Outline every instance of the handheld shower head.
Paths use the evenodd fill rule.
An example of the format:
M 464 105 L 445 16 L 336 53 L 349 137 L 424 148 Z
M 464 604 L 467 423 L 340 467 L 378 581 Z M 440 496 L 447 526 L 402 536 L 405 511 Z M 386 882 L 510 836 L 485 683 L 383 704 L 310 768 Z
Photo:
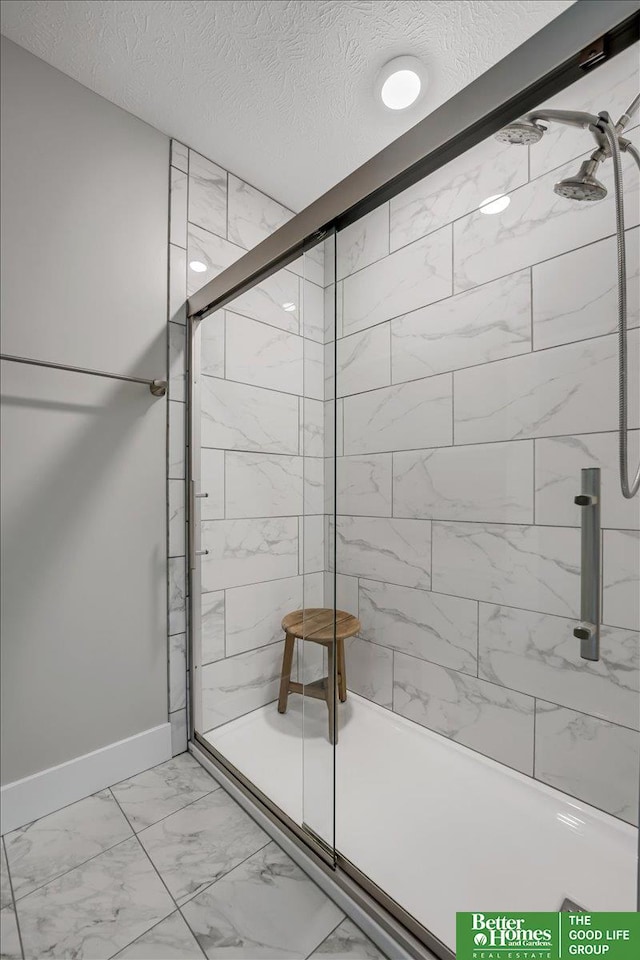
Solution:
M 546 128 L 533 121 L 524 119 L 522 120 L 516 120 L 500 130 L 495 135 L 495 139 L 505 143 L 525 145 L 534 144 L 540 141 L 546 129 Z
M 555 193 L 563 198 L 581 201 L 596 201 L 604 199 L 607 194 L 607 188 L 593 175 L 598 166 L 598 161 L 591 159 L 582 163 L 577 174 L 556 183 L 553 188 Z

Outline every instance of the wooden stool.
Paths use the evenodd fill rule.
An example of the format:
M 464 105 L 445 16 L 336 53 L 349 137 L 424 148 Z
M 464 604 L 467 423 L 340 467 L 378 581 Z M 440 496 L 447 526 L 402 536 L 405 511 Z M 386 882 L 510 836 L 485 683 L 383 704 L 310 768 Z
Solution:
M 329 717 L 329 738 L 331 743 L 337 742 L 337 729 L 334 723 L 334 705 L 335 701 L 334 678 L 337 673 L 339 699 L 343 703 L 347 698 L 346 671 L 344 648 L 344 640 L 359 633 L 362 626 L 357 618 L 344 611 L 322 608 L 310 608 L 290 613 L 282 619 L 282 627 L 285 633 L 285 643 L 278 704 L 278 712 L 286 713 L 289 691 L 327 701 Z M 328 662 L 328 676 L 308 684 L 291 681 L 291 671 L 296 638 L 320 644 L 327 648 Z M 337 662 L 337 672 L 334 666 L 334 637 Z

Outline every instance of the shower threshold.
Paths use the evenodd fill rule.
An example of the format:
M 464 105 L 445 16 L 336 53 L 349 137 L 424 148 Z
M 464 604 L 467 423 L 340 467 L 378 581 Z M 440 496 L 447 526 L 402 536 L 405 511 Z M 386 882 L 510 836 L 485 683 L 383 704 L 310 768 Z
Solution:
M 566 898 L 590 910 L 631 911 L 636 909 L 637 830 L 628 824 L 350 693 L 347 703 L 340 706 L 340 737 L 336 752 L 335 797 L 335 848 L 447 946 L 455 950 L 455 911 L 557 911 Z M 205 734 L 205 739 L 298 825 L 304 823 L 329 844 L 333 842 L 333 751 L 326 737 L 326 707 L 322 702 L 295 699 L 285 715 L 278 714 L 275 702 Z

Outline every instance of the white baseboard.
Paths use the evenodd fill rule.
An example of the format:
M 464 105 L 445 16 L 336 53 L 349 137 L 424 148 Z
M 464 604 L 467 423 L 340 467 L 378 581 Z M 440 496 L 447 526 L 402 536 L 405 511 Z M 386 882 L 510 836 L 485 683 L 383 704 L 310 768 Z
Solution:
M 0 790 L 0 833 L 5 833 L 15 829 L 171 758 L 171 725 L 167 722 L 64 763 L 3 786 Z

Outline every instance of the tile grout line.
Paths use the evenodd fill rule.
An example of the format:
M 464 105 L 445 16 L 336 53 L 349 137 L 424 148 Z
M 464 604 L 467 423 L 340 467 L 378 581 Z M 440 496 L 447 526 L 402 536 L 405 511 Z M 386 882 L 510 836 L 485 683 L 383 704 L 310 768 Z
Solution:
M 338 929 L 347 918 L 346 914 L 343 914 L 342 918 L 336 925 L 320 942 L 315 945 L 309 953 L 305 955 L 305 960 L 309 960 L 312 956 Z

